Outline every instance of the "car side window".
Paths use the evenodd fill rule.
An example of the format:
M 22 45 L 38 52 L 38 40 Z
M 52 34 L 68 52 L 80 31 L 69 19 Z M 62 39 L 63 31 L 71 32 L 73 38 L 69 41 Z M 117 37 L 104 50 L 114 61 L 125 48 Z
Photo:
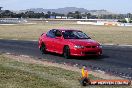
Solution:
M 51 31 L 47 32 L 46 36 L 51 38 L 55 38 L 55 32 L 54 31 L 56 30 L 49 30 Z
M 55 31 L 55 36 L 57 37 L 61 37 L 62 35 L 60 31 L 58 30 Z

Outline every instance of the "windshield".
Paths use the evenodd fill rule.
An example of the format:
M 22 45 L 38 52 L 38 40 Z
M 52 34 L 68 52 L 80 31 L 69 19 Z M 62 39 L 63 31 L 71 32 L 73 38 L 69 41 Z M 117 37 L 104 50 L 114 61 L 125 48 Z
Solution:
M 63 31 L 62 33 L 64 38 L 67 39 L 90 39 L 90 37 L 89 37 L 84 33 L 81 31 Z

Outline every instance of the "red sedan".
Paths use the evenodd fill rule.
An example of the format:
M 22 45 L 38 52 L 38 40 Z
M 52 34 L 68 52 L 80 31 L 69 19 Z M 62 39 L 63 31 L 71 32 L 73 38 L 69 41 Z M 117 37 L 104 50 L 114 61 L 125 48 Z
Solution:
M 102 55 L 102 46 L 97 42 L 93 40 L 88 36 L 86 34 L 79 30 L 62 29 L 53 29 L 51 30 L 46 33 L 44 33 L 40 36 L 39 41 L 39 47 L 42 53 L 44 54 L 48 52 L 54 52 L 60 54 L 64 54 L 62 55 L 66 58 L 70 58 L 70 56 L 98 56 Z

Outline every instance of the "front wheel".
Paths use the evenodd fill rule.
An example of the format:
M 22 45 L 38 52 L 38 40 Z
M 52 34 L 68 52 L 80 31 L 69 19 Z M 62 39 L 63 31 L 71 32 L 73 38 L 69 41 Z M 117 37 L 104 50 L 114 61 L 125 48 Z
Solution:
M 45 44 L 42 44 L 40 48 L 40 51 L 43 53 L 41 54 L 46 54 L 47 53 Z
M 65 46 L 63 52 L 63 54 L 64 58 L 69 59 L 70 57 L 70 50 L 69 46 Z

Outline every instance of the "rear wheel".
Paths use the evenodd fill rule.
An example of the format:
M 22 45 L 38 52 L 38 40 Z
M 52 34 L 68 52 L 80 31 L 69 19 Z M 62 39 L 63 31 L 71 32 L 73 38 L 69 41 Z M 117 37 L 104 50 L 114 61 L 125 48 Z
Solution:
M 46 54 L 47 53 L 45 44 L 42 44 L 40 48 L 40 51 L 43 53 L 41 54 Z
M 63 52 L 63 54 L 64 58 L 69 59 L 70 57 L 70 50 L 69 46 L 65 46 Z

